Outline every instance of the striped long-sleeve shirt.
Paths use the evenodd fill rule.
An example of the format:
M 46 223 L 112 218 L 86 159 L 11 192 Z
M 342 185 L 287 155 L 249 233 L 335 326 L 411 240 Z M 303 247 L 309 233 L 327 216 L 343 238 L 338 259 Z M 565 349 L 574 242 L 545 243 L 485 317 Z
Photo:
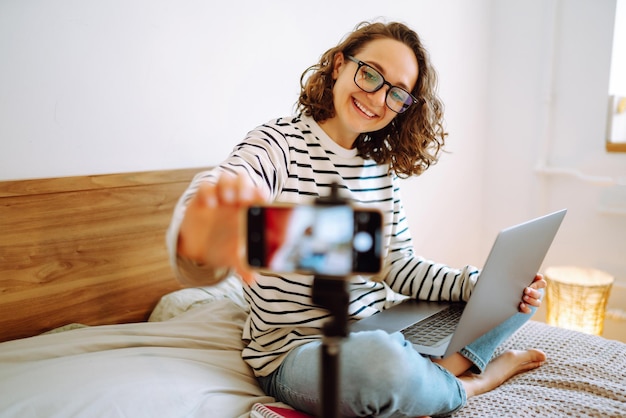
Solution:
M 423 300 L 467 301 L 475 283 L 478 271 L 470 265 L 459 270 L 415 256 L 405 213 L 402 205 L 398 178 L 386 166 L 359 157 L 355 149 L 342 148 L 331 139 L 312 118 L 302 116 L 281 118 L 269 122 L 250 132 L 225 161 L 213 170 L 198 174 L 179 202 L 168 235 L 168 248 L 177 275 L 207 274 L 203 270 L 176 258 L 176 240 L 186 205 L 201 181 L 212 181 L 223 171 L 247 172 L 256 185 L 265 189 L 271 201 L 283 203 L 312 203 L 316 198 L 330 193 L 332 183 L 339 184 L 341 196 L 350 200 L 355 206 L 374 207 L 383 212 L 383 271 L 376 277 L 352 276 L 348 283 L 349 301 L 348 313 L 351 320 L 369 316 L 383 309 L 399 294 Z M 275 370 L 288 352 L 299 345 L 322 338 L 321 327 L 328 318 L 328 312 L 312 303 L 313 276 L 294 274 L 282 275 L 259 275 L 254 284 L 244 287 L 246 297 L 250 304 L 250 313 L 243 332 L 243 339 L 248 342 L 242 356 L 258 376 L 265 376 Z

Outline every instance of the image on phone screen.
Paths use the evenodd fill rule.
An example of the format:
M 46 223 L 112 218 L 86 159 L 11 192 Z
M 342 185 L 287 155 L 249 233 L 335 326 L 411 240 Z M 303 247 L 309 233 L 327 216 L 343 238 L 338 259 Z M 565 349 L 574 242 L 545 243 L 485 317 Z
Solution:
M 380 240 L 380 217 L 378 212 L 366 211 L 356 211 L 350 206 L 344 205 L 314 206 L 254 206 L 248 209 L 248 224 L 247 239 L 248 263 L 253 267 L 276 272 L 302 272 L 331 275 L 344 275 L 357 271 L 369 272 L 380 268 L 380 252 L 377 245 Z

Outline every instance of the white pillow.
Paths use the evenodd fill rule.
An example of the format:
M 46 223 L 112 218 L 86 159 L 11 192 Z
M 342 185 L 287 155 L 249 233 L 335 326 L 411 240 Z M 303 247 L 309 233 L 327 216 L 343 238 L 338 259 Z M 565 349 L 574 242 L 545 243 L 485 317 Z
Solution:
M 148 320 L 150 322 L 165 321 L 173 318 L 197 306 L 218 300 L 228 299 L 234 302 L 248 312 L 249 307 L 244 297 L 242 285 L 240 279 L 236 276 L 229 276 L 216 285 L 203 287 L 187 288 L 172 292 L 163 296 L 151 314 Z

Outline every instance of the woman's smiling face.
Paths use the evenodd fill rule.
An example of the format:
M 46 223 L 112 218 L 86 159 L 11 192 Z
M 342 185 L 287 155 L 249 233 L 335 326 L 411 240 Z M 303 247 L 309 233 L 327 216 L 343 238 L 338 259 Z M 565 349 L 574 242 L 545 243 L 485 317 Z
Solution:
M 358 64 L 349 60 L 342 54 L 337 54 L 335 58 L 333 76 L 335 83 L 333 87 L 333 99 L 336 116 L 320 124 L 327 134 L 340 145 L 346 148 L 352 148 L 354 142 L 360 133 L 380 130 L 390 123 L 397 114 L 386 106 L 385 98 L 389 87 L 385 86 L 373 93 L 368 93 L 362 90 L 355 84 L 354 79 Z M 417 60 L 412 50 L 404 44 L 394 39 L 385 38 L 374 40 L 368 43 L 353 56 L 358 60 L 366 63 L 380 72 L 389 83 L 411 92 L 417 81 L 418 73 Z

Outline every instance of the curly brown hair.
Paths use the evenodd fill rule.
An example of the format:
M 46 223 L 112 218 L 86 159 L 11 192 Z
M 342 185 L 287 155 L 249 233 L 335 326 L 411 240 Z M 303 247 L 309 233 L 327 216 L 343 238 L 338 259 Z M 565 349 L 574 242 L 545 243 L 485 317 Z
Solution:
M 436 92 L 437 84 L 437 73 L 431 65 L 429 55 L 423 46 L 419 37 L 415 32 L 402 23 L 361 22 L 356 26 L 354 31 L 348 34 L 340 44 L 324 53 L 319 62 L 305 70 L 301 77 L 301 92 L 296 106 L 298 111 L 313 118 L 320 123 L 335 116 L 333 101 L 333 90 L 334 81 L 332 77 L 334 58 L 339 53 L 354 56 L 363 49 L 365 45 L 375 39 L 390 38 L 405 43 L 416 55 L 419 70 L 417 81 L 412 93 L 418 100 L 403 113 L 399 114 L 385 127 L 379 131 L 364 133 L 357 138 L 355 145 L 360 155 L 366 158 L 370 158 L 380 164 L 389 164 L 391 169 L 400 177 L 407 177 L 420 174 L 437 161 L 445 143 L 446 134 L 443 124 L 443 105 Z

